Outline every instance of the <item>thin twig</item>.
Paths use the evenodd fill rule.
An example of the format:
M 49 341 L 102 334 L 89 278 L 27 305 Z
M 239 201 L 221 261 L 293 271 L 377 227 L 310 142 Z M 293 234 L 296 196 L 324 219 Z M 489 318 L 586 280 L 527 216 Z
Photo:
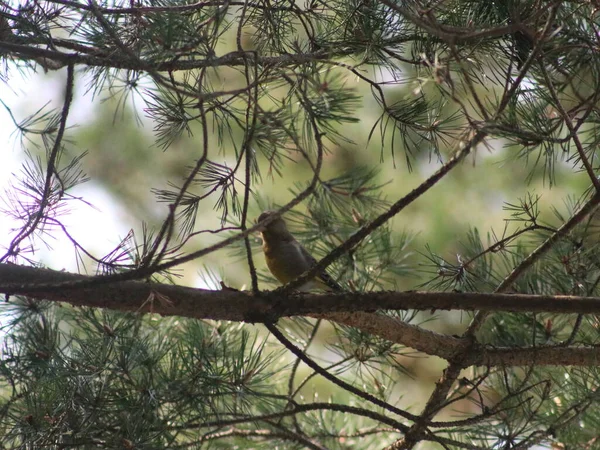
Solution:
M 17 235 L 11 242 L 5 254 L 0 258 L 0 262 L 4 261 L 8 258 L 17 254 L 19 245 L 33 233 L 45 216 L 45 210 L 49 203 L 52 189 L 52 181 L 57 171 L 56 166 L 57 160 L 61 150 L 64 133 L 68 116 L 73 98 L 74 80 L 74 66 L 70 63 L 67 68 L 67 76 L 64 101 L 57 133 L 55 141 L 48 158 L 45 181 L 38 210 L 35 215 L 30 216 L 28 221 Z
M 572 138 L 582 163 L 589 177 L 597 192 L 600 192 L 600 182 L 586 154 L 578 135 L 578 128 L 573 123 L 568 113 L 565 109 L 560 100 L 548 73 L 546 69 L 543 67 L 541 68 L 545 81 L 556 107 L 561 115 L 563 120 L 570 132 L 570 138 Z M 579 127 L 583 123 L 583 119 L 579 121 Z
M 390 412 L 409 420 L 416 420 L 418 417 L 394 406 L 380 399 L 351 385 L 336 377 L 318 365 L 283 335 L 273 323 L 264 323 L 265 326 L 278 341 L 298 358 L 321 376 L 345 390 Z M 401 425 L 398 429 L 405 430 L 409 428 L 405 425 Z

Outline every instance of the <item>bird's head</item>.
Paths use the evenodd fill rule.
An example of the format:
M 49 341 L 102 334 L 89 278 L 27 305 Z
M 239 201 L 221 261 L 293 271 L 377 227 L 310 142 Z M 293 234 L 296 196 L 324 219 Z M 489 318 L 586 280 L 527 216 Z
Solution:
M 285 235 L 289 234 L 287 227 L 285 222 L 281 216 L 277 217 L 269 223 L 260 227 L 258 230 L 264 234 L 266 233 L 276 235 Z M 261 222 L 273 217 L 277 215 L 276 211 L 267 210 L 269 211 L 265 211 L 258 217 L 257 222 Z

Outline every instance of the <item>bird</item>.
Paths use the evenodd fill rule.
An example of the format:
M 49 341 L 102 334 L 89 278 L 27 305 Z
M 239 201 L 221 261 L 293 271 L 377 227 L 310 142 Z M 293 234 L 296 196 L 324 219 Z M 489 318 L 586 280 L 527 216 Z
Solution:
M 259 228 L 263 242 L 262 247 L 268 268 L 278 281 L 284 285 L 296 279 L 305 272 L 318 263 L 315 259 L 294 237 L 289 231 L 284 220 L 281 216 L 277 216 L 272 222 Z M 341 287 L 327 272 L 323 271 L 297 289 L 301 291 L 322 290 L 329 291 L 343 291 Z M 266 210 L 258 218 L 258 223 L 277 215 L 276 211 Z

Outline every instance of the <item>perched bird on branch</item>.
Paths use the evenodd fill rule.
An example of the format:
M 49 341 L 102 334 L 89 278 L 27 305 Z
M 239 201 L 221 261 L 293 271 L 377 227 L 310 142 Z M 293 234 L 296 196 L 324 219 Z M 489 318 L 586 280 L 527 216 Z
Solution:
M 259 229 L 263 242 L 262 246 L 268 268 L 275 277 L 284 285 L 296 279 L 305 272 L 318 263 L 309 253 L 293 236 L 288 230 L 285 222 L 282 217 L 277 217 L 273 221 Z M 302 286 L 297 290 L 306 291 L 317 289 L 331 291 L 342 291 L 340 286 L 327 272 L 323 271 Z M 259 216 L 258 223 L 276 215 L 276 211 L 265 211 Z

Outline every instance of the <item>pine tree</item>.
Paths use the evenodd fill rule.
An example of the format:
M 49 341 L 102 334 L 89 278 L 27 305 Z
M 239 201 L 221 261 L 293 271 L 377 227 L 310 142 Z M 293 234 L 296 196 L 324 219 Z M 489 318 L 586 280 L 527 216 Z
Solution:
M 433 0 L 235 1 L 24 1 L 0 3 L 1 100 L 19 79 L 43 72 L 62 81 L 62 105 L 25 115 L 2 102 L 23 149 L 24 165 L 3 195 L 2 220 L 16 224 L 13 233 L 0 241 L 0 282 L 3 343 L 0 364 L 0 441 L 6 449 L 379 448 L 437 448 L 456 449 L 599 448 L 600 411 L 596 396 L 599 358 L 600 262 L 597 223 L 600 188 L 596 156 L 600 133 L 600 11 L 594 1 Z M 70 209 L 93 207 L 79 188 L 90 179 L 115 193 L 139 220 L 112 251 L 101 256 L 75 239 L 66 219 Z M 308 273 L 280 288 L 264 267 L 255 219 L 266 208 L 281 212 L 294 234 L 319 261 Z M 86 93 L 110 112 L 95 125 L 96 143 L 86 150 L 74 103 Z M 70 243 L 56 252 L 75 252 L 80 274 L 45 266 L 37 251 L 60 237 Z M 298 293 L 296 288 L 325 269 L 345 288 L 341 293 Z M 503 201 L 501 229 L 485 223 L 476 209 L 496 203 Z M 131 113 L 154 129 L 148 146 L 133 123 L 120 121 Z M 209 289 L 190 288 L 179 276 L 200 270 Z M 411 390 L 420 375 L 427 397 L 420 402 Z M 429 365 L 420 373 L 410 361 L 416 354 Z M 97 145 L 113 136 L 117 145 Z

